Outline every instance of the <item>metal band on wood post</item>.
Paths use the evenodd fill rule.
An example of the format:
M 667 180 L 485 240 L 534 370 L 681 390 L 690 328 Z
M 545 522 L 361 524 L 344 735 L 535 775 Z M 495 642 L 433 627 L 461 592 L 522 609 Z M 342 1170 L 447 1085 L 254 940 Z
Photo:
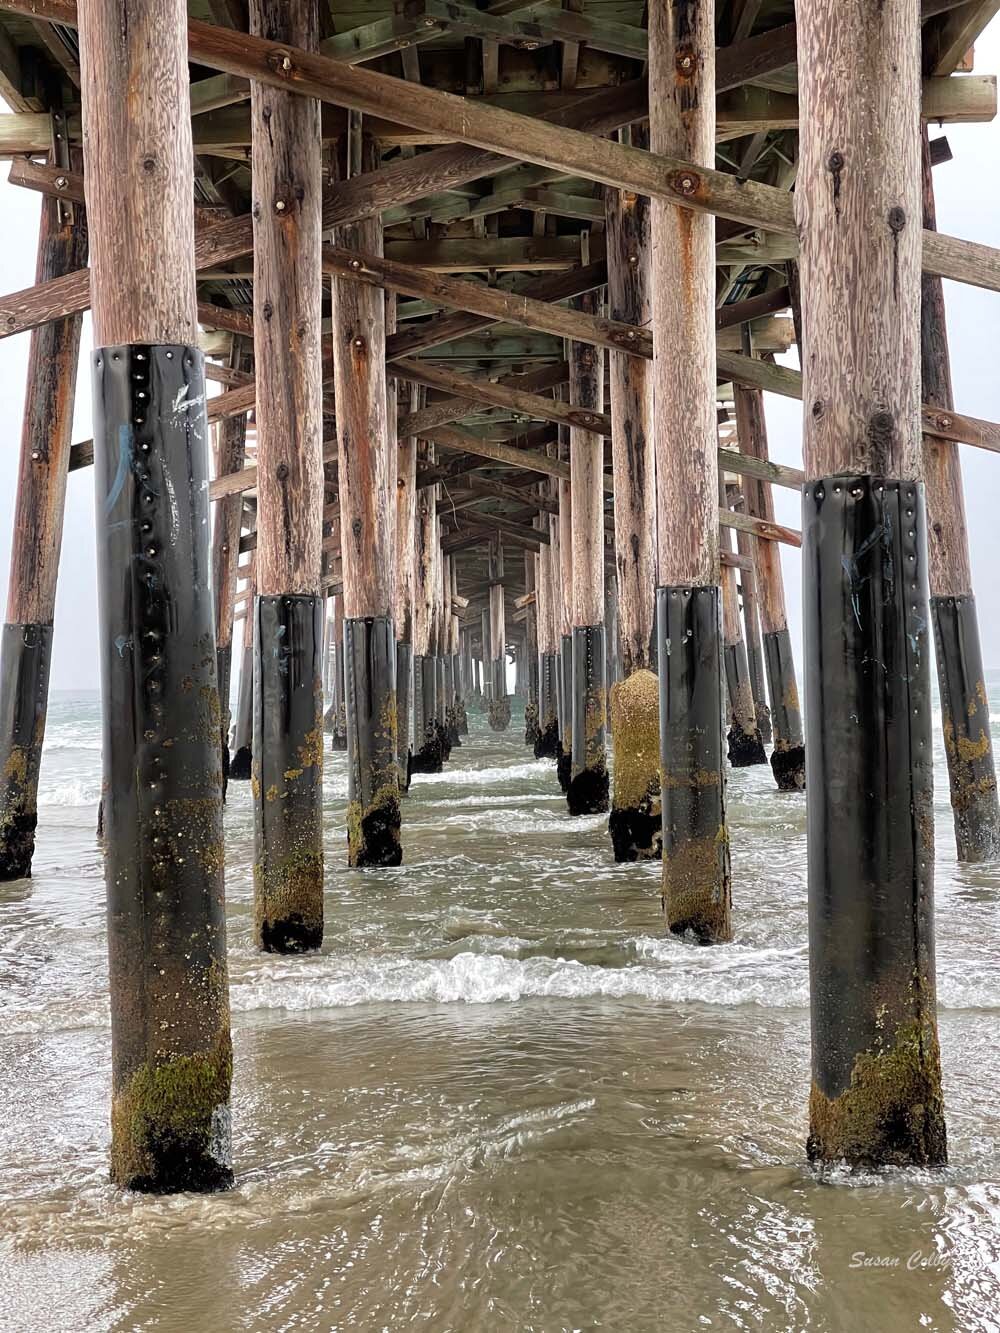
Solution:
M 350 863 L 356 867 L 400 865 L 401 856 L 396 704 L 396 644 L 392 620 L 387 617 L 345 618 L 345 673 L 348 719 L 349 822 L 348 833 Z
M 322 892 L 323 870 L 322 824 L 316 817 L 317 789 L 322 790 L 322 734 L 317 715 L 321 710 L 321 677 L 317 670 L 322 654 L 323 617 L 321 600 L 313 594 L 272 596 L 259 594 L 255 600 L 255 643 L 270 645 L 267 652 L 255 651 L 253 695 L 253 771 L 256 855 L 254 870 L 255 904 L 255 937 L 260 948 L 268 952 L 292 953 L 320 947 L 323 936 Z
M 834 475 L 806 484 L 803 499 L 803 558 L 808 590 L 804 626 L 810 695 L 806 731 L 810 799 L 807 804 L 813 1042 L 813 1082 L 810 1103 L 810 1157 L 861 1164 L 930 1164 L 944 1160 L 946 1151 L 935 1014 L 933 939 L 928 927 L 933 911 L 933 787 L 928 624 L 926 614 L 926 537 L 921 484 L 860 475 Z
M 916 16 L 910 0 L 884 0 L 878 5 L 799 0 L 800 156 L 795 198 L 799 226 L 803 359 L 803 592 L 805 641 L 808 881 L 812 1072 L 807 1150 L 813 1160 L 863 1166 L 940 1164 L 947 1158 L 935 1000 L 928 591 L 921 470 L 920 363 L 920 44 Z
M 658 637 L 666 659 L 659 672 L 662 782 L 663 896 L 668 928 L 677 933 L 691 932 L 700 943 L 711 943 L 731 936 L 731 902 L 728 835 L 724 817 L 725 777 L 720 720 L 721 672 L 719 586 L 662 588 L 657 591 Z

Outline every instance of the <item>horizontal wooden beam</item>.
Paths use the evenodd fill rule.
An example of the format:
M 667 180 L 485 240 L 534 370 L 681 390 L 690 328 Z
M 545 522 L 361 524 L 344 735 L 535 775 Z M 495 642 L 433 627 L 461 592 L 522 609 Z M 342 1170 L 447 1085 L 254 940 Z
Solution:
M 799 371 L 735 353 L 719 352 L 717 366 L 719 374 L 742 384 L 786 397 L 802 400 L 802 377 Z M 922 428 L 925 433 L 954 442 L 1000 453 L 1000 423 L 990 421 L 926 405 L 921 405 Z
M 378 118 L 390 106 L 396 118 L 413 127 L 505 156 L 516 150 L 517 158 L 566 174 L 665 199 L 680 206 L 725 217 L 766 230 L 795 235 L 794 203 L 788 192 L 671 157 L 655 154 L 494 106 L 374 72 L 246 34 L 191 20 L 188 26 L 190 59 L 220 71 L 250 78 Z M 923 269 L 933 274 L 1000 292 L 1000 250 L 925 230 L 923 241 Z M 77 9 L 73 0 L 0 0 L 0 8 L 75 26 Z M 0 304 L 0 330 L 7 313 Z

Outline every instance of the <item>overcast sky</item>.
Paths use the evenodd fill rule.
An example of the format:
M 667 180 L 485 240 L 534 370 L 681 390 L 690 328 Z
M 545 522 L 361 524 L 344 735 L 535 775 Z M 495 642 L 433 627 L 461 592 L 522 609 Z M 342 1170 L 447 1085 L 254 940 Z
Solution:
M 99 685 L 92 469 L 84 469 L 69 476 L 64 537 L 56 608 L 52 684 L 55 689 L 94 689 Z M 957 125 L 944 128 L 955 159 L 935 169 L 939 230 L 1000 248 L 1000 121 L 985 125 Z M 975 416 L 1000 421 L 1000 294 L 945 283 L 956 410 Z M 961 445 L 973 571 L 986 666 L 1000 667 L 1000 581 L 996 574 L 1000 549 L 1000 457 Z M 0 586 L 6 590 L 29 335 L 0 340 L 0 409 L 3 419 L 0 461 Z M 0 169 L 0 292 L 11 292 L 33 284 L 40 196 L 6 184 L 6 169 Z M 801 467 L 801 404 L 768 395 L 766 402 L 772 459 Z M 91 335 L 89 317 L 85 319 L 73 439 L 91 437 L 90 368 Z M 800 630 L 800 582 L 797 553 L 782 549 L 792 633 L 797 643 Z M 976 71 L 982 74 L 1000 71 L 1000 20 L 994 22 L 976 46 Z M 778 521 L 799 528 L 801 519 L 797 495 L 783 488 L 774 489 Z

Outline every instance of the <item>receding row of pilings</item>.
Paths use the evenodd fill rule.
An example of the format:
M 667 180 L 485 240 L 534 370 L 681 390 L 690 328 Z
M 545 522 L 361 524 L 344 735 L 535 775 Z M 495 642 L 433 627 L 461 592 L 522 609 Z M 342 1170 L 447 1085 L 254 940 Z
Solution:
M 999 815 L 955 447 L 921 435 L 920 401 L 952 407 L 940 279 L 920 275 L 921 225 L 934 225 L 926 136 L 921 200 L 917 13 L 905 0 L 870 6 L 803 0 L 797 5 L 801 145 L 796 190 L 801 299 L 792 296 L 803 368 L 805 486 L 803 495 L 806 727 L 804 736 L 776 548 L 757 525 L 775 530 L 768 482 L 749 479 L 734 493 L 718 469 L 714 235 L 702 188 L 715 163 L 715 59 L 711 5 L 653 6 L 649 20 L 649 126 L 587 145 L 607 178 L 607 282 L 613 325 L 599 319 L 593 286 L 576 300 L 558 442 L 531 462 L 539 476 L 531 619 L 538 661 L 533 746 L 557 764 L 573 813 L 607 809 L 616 857 L 661 857 L 666 925 L 710 945 L 732 935 L 725 759 L 761 761 L 769 721 L 778 786 L 807 790 L 813 1057 L 809 1155 L 824 1161 L 937 1164 L 946 1157 L 935 1012 L 929 638 L 933 626 L 960 858 L 994 856 Z M 326 591 L 339 580 L 333 632 L 349 778 L 348 859 L 356 867 L 400 862 L 400 797 L 413 771 L 442 762 L 471 673 L 455 617 L 458 543 L 441 542 L 435 447 L 416 427 L 401 442 L 385 340 L 393 310 L 358 258 L 332 265 L 332 338 L 340 569 L 324 535 L 321 128 L 318 103 L 296 92 L 294 49 L 317 47 L 316 0 L 249 0 L 250 30 L 279 61 L 252 80 L 256 505 L 250 516 L 237 499 L 217 515 L 214 563 L 209 548 L 208 431 L 198 327 L 186 10 L 181 0 L 92 0 L 79 9 L 93 328 L 94 444 L 104 716 L 104 823 L 112 1027 L 112 1167 L 116 1182 L 146 1190 L 217 1189 L 232 1180 L 229 1117 L 231 1067 L 223 885 L 224 718 L 218 689 L 231 671 L 237 552 L 252 535 L 251 589 L 229 777 L 251 772 L 255 821 L 255 936 L 259 948 L 293 952 L 317 946 L 323 933 L 322 720 Z M 32 336 L 10 590 L 0 666 L 0 875 L 30 873 L 80 320 L 75 314 L 48 322 Z M 508 725 L 503 549 L 492 540 L 480 651 L 491 724 Z M 79 269 L 88 243 L 81 209 L 45 203 L 39 245 L 41 279 Z M 621 676 L 611 691 L 615 792 L 608 793 L 606 491 L 614 491 L 614 564 Z M 763 461 L 768 450 L 759 391 L 735 389 L 740 452 Z M 336 234 L 347 253 L 379 256 L 382 229 L 374 209 Z M 637 163 L 648 132 L 651 200 L 617 188 L 609 163 Z M 354 112 L 344 168 L 349 183 L 376 163 Z M 604 349 L 610 352 L 613 478 L 603 474 Z M 220 430 L 218 467 L 235 469 L 246 450 L 245 425 Z M 735 553 L 719 545 L 720 502 L 727 525 L 753 534 Z M 230 374 L 244 384 L 246 348 L 236 344 Z

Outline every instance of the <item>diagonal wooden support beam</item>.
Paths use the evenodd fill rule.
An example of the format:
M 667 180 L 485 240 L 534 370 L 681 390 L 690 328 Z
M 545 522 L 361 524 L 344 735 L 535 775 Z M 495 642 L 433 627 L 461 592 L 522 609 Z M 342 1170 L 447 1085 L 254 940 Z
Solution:
M 651 153 L 576 130 L 387 76 L 274 42 L 192 20 L 188 24 L 189 58 L 211 68 L 246 77 L 378 118 L 391 105 L 395 118 L 417 129 L 446 136 L 502 156 L 515 146 L 518 158 L 546 168 L 666 200 L 685 208 L 711 213 L 766 230 L 795 235 L 794 199 L 785 191 L 665 155 Z M 923 267 L 926 272 L 1000 292 L 1000 250 L 925 230 L 923 234 Z M 0 0 L 0 9 L 76 26 L 76 7 L 73 0 Z M 9 324 L 11 312 L 0 303 L 0 333 Z

